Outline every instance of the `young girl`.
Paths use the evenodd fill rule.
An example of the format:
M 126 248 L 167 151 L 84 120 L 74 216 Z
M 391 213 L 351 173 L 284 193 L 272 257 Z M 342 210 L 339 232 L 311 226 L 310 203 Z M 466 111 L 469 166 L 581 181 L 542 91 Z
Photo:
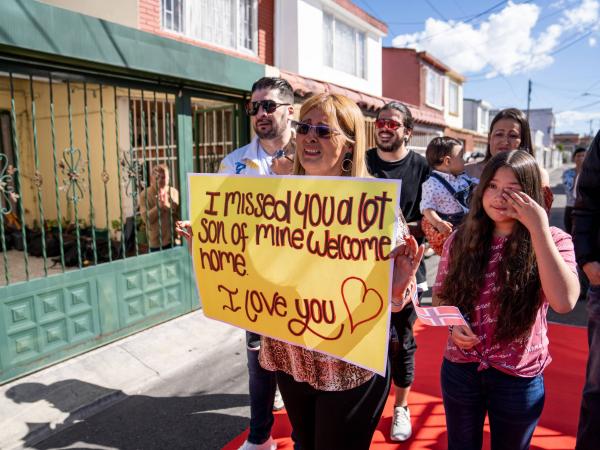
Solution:
M 451 327 L 441 371 L 442 392 L 447 422 L 449 450 L 482 449 L 484 416 L 489 415 L 492 449 L 527 449 L 544 405 L 544 387 L 542 373 L 551 360 L 548 350 L 546 313 L 549 305 L 558 313 L 568 313 L 574 306 L 580 292 L 571 237 L 558 228 L 549 226 L 547 215 L 542 206 L 540 171 L 534 158 L 523 150 L 497 153 L 487 164 L 473 198 L 466 222 L 446 241 L 434 289 L 434 304 L 456 305 L 462 311 L 470 326 Z

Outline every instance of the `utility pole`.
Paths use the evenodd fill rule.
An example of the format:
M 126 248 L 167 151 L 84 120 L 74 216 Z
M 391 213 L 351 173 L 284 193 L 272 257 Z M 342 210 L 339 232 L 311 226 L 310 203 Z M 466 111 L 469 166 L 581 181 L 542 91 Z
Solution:
M 531 98 L 532 86 L 532 82 L 530 78 L 528 81 L 528 88 L 527 107 L 527 113 L 526 111 L 527 118 L 529 121 L 530 110 Z

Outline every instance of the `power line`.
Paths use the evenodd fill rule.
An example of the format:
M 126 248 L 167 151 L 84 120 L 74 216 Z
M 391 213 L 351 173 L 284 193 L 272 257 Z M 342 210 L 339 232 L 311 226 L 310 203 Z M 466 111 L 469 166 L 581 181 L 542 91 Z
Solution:
M 464 14 L 466 14 L 465 10 L 463 9 L 458 0 L 453 0 L 453 2 L 460 11 Z
M 564 112 L 568 110 L 572 110 L 576 111 L 590 107 L 595 105 L 600 104 L 600 99 L 599 101 L 595 101 L 584 105 L 582 105 L 572 108 L 565 109 L 559 112 Z
M 448 20 L 443 13 L 436 8 L 431 2 L 430 0 L 425 0 L 426 2 L 434 12 L 436 12 L 443 20 L 448 21 Z
M 573 89 L 555 86 L 550 86 L 542 83 L 536 82 L 534 82 L 533 85 L 539 88 L 546 89 L 553 91 L 561 91 L 575 93 L 581 93 L 581 89 Z
M 484 57 L 485 62 L 491 66 L 492 66 L 493 70 L 479 75 L 470 76 L 468 81 L 473 82 L 490 79 L 487 77 L 495 72 L 496 72 L 498 77 L 500 75 L 499 71 Z M 507 32 L 496 36 L 494 41 L 489 41 L 489 40 L 473 46 L 469 46 L 472 50 L 476 51 L 476 48 L 487 45 L 491 42 L 497 41 L 502 38 L 509 35 L 512 32 Z M 568 6 L 563 6 L 556 11 L 542 16 L 537 23 L 540 23 L 564 11 Z M 415 42 L 415 43 L 424 41 L 437 35 L 454 30 L 452 29 L 447 29 L 442 32 L 432 35 L 427 36 L 420 40 Z M 448 55 L 444 55 L 445 59 L 461 54 L 464 50 L 459 50 L 456 52 Z M 524 62 L 521 66 L 517 66 L 519 69 L 528 66 Z M 494 5 L 487 10 L 498 7 L 502 2 L 501 3 Z M 484 14 L 485 12 L 478 14 L 479 15 Z M 524 2 L 521 4 L 528 3 L 529 2 Z
M 371 6 L 366 0 L 356 0 L 358 1 L 362 4 L 368 9 L 369 9 L 372 14 L 377 18 L 380 17 L 379 15 Z
M 464 24 L 472 22 L 477 19 L 489 13 L 508 2 L 508 0 L 503 0 L 490 7 L 483 11 L 470 17 L 464 21 L 460 21 L 460 23 Z M 437 36 L 456 30 L 454 26 L 450 24 L 450 27 L 437 33 L 431 34 L 423 37 L 415 41 L 413 44 L 419 44 L 430 40 Z M 528 0 L 518 4 L 528 3 L 531 1 Z M 450 22 L 447 19 L 446 22 Z
M 581 34 L 577 36 L 572 40 L 558 47 L 554 50 L 547 54 L 552 56 L 565 50 L 589 36 L 594 31 L 593 28 L 596 25 L 592 25 L 590 30 L 586 30 Z M 503 75 L 491 64 L 493 70 L 483 74 L 469 77 L 469 81 L 476 81 L 479 79 L 491 79 L 487 77 L 495 72 L 497 73 L 492 78 Z M 512 68 L 513 72 L 518 71 L 525 69 L 529 66 L 531 61 L 527 61 L 516 65 Z M 445 59 L 456 55 L 463 51 L 449 55 L 445 55 Z M 469 47 L 473 49 L 475 47 Z

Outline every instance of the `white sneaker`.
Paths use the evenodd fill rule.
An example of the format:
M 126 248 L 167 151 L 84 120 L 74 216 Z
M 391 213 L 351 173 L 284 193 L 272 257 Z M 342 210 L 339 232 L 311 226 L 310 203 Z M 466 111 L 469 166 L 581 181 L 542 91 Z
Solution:
M 400 407 L 394 407 L 394 413 L 393 422 L 390 431 L 390 439 L 393 441 L 397 441 L 402 442 L 408 440 L 412 434 L 412 429 L 410 416 L 410 412 L 408 407 Z
M 273 407 L 273 411 L 277 411 L 282 410 L 285 406 L 283 399 L 280 392 L 278 388 L 277 387 L 275 394 L 274 402 Z
M 255 444 L 245 441 L 239 449 L 240 450 L 277 450 L 277 444 L 270 435 L 267 441 L 261 444 Z

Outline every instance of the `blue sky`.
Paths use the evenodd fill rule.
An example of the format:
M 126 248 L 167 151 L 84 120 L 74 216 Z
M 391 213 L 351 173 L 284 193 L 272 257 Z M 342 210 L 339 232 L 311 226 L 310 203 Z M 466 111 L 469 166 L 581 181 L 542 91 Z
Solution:
M 591 126 L 594 133 L 600 128 L 600 0 L 539 0 L 535 1 L 463 0 L 353 0 L 355 4 L 388 24 L 389 32 L 384 41 L 385 46 L 413 47 L 427 51 L 467 77 L 464 87 L 464 97 L 488 100 L 496 108 L 514 106 L 525 109 L 527 104 L 527 80 L 532 79 L 531 108 L 552 107 L 557 117 L 557 132 L 573 131 L 588 134 Z

